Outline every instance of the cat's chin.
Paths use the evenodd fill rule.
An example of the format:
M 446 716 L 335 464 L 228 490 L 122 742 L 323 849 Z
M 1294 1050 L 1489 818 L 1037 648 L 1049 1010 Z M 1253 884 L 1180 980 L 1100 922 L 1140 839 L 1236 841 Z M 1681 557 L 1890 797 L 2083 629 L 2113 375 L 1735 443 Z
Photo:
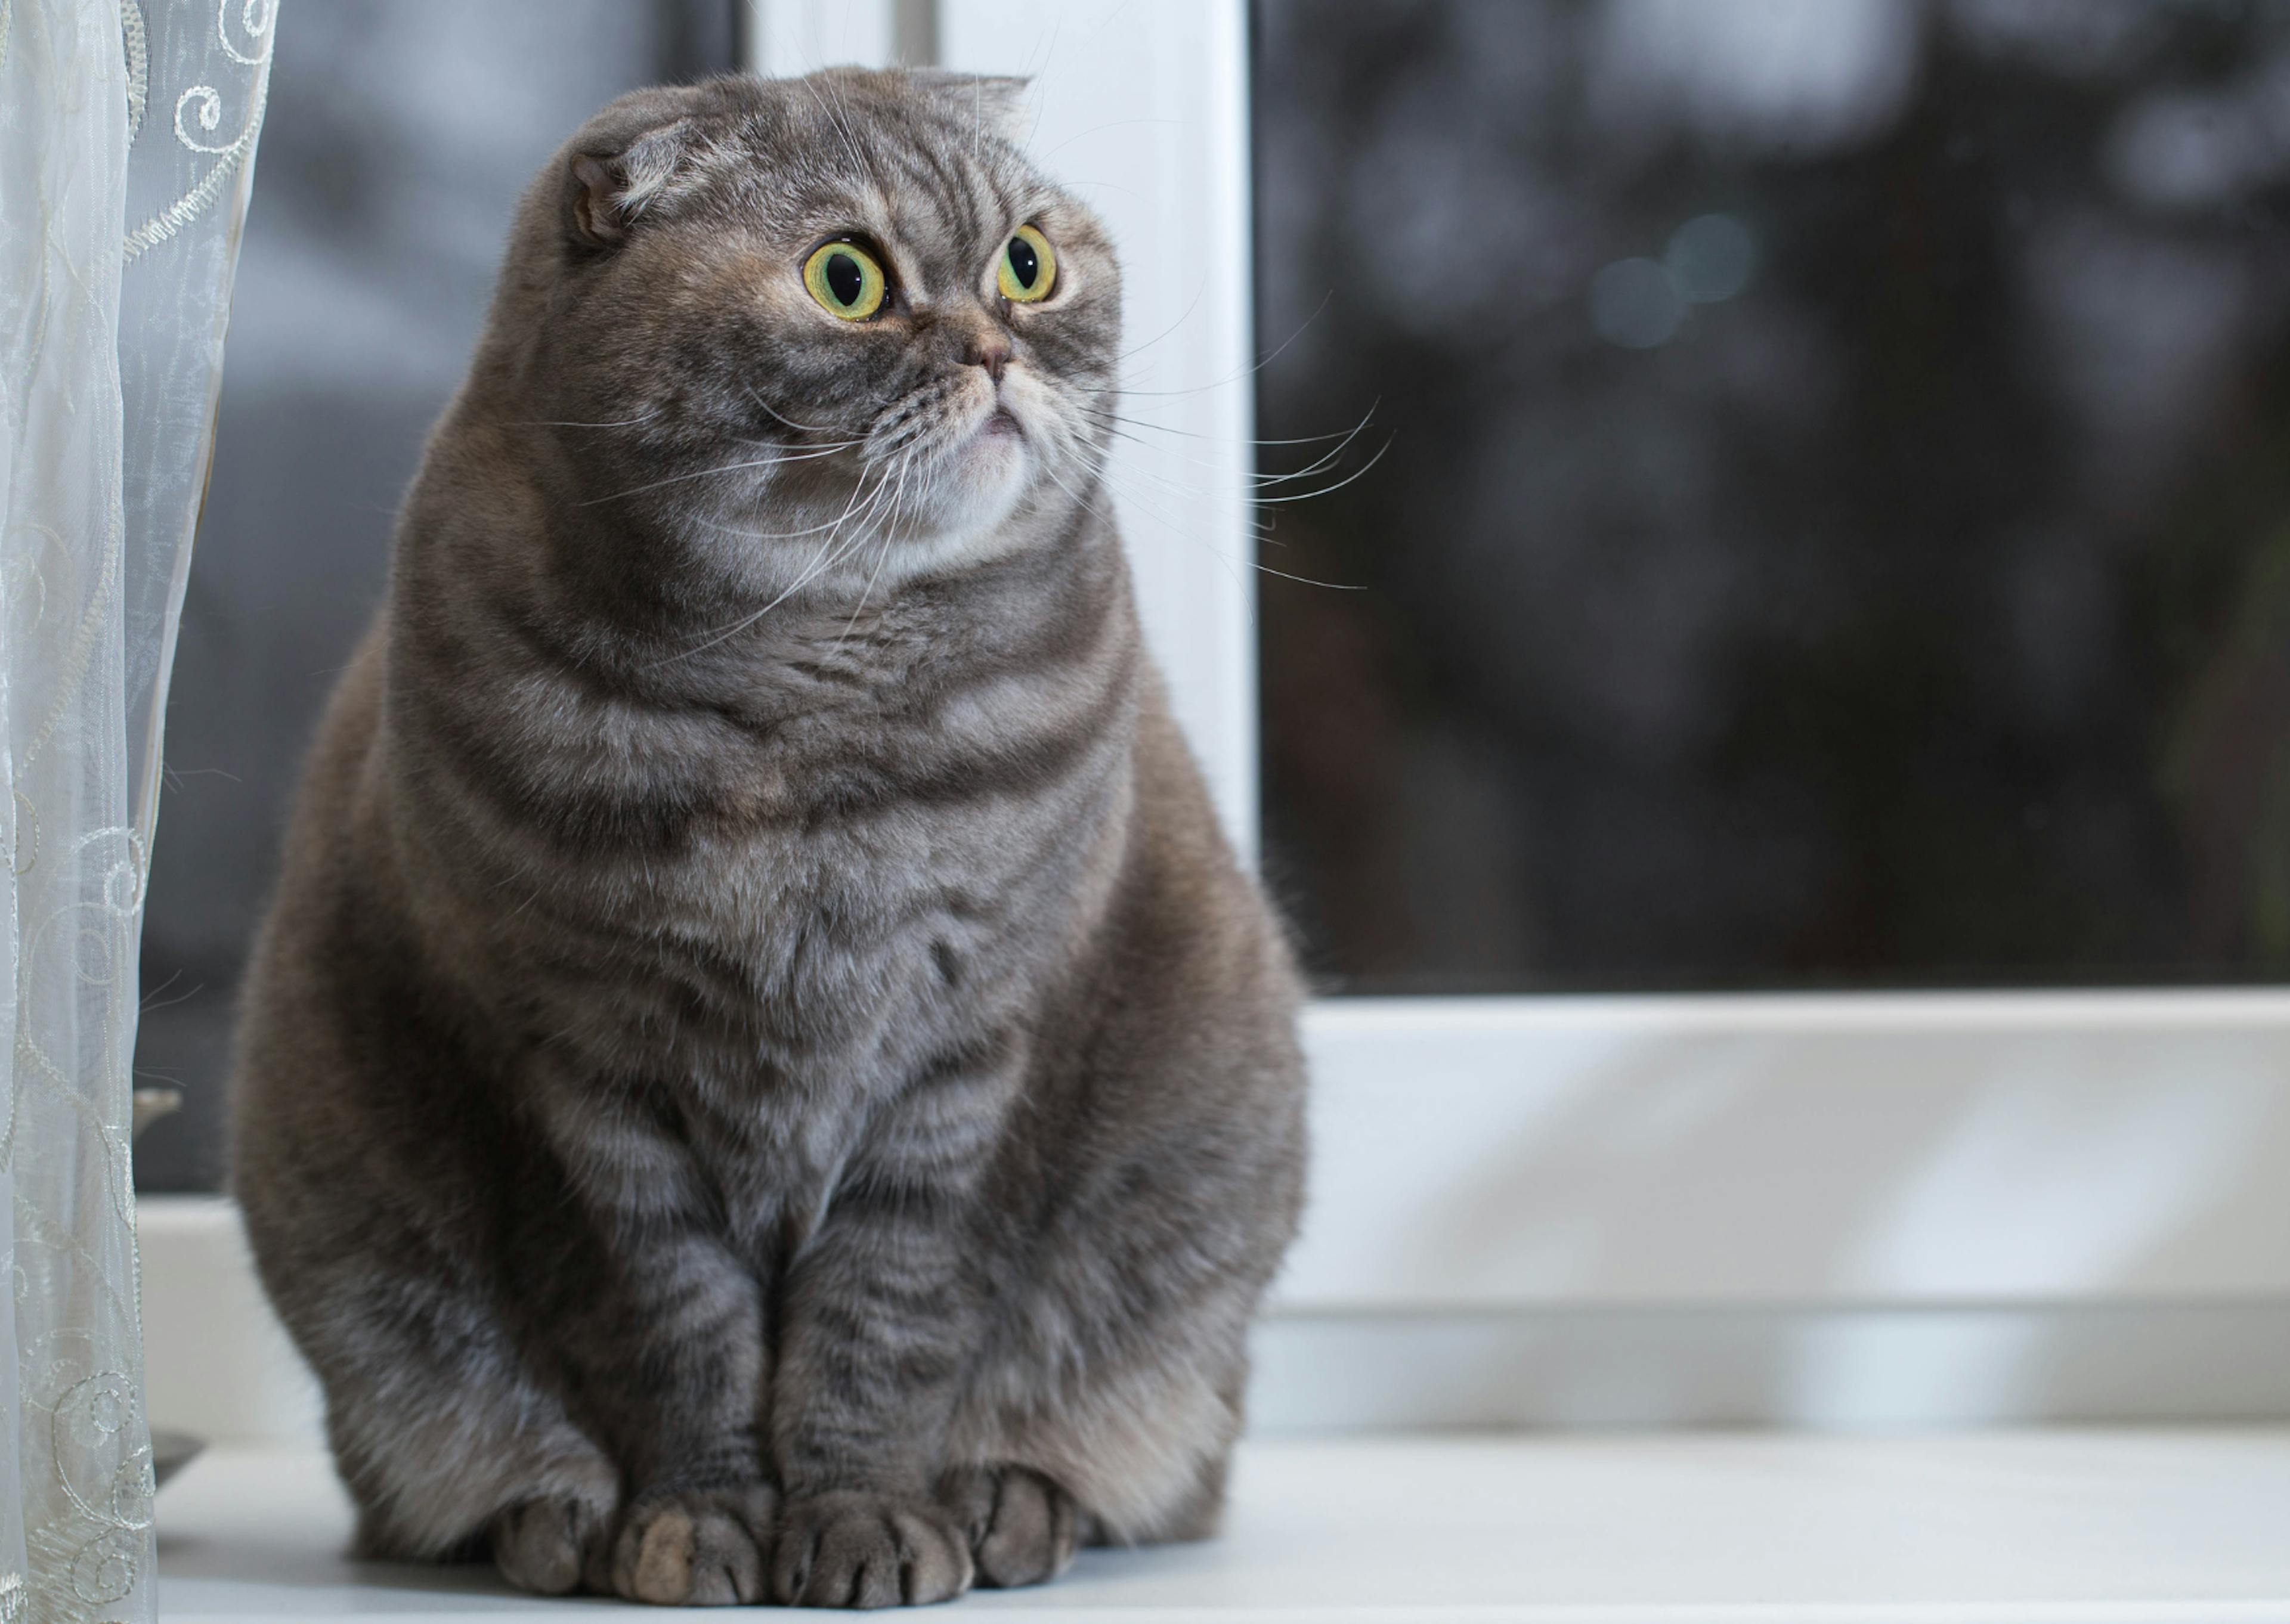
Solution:
M 997 408 L 948 457 L 941 473 L 936 530 L 943 536 L 974 535 L 994 530 L 1013 516 L 1033 479 L 1034 452 L 1018 420 L 1006 409 Z

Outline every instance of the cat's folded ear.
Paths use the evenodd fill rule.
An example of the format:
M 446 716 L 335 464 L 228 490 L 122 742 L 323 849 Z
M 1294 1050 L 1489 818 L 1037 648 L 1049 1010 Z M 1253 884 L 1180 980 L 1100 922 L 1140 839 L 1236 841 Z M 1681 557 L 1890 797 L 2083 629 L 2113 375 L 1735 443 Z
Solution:
M 697 127 L 690 119 L 680 119 L 634 132 L 624 140 L 583 141 L 571 155 L 565 173 L 564 217 L 567 232 L 575 243 L 591 249 L 610 249 L 624 239 L 632 225 L 665 191 L 692 156 L 700 138 Z
M 1021 146 L 1031 132 L 1033 119 L 1025 100 L 1031 81 L 1024 76 L 985 76 L 933 69 L 908 69 L 908 82 L 935 95 L 960 118 L 973 119 L 1005 140 Z

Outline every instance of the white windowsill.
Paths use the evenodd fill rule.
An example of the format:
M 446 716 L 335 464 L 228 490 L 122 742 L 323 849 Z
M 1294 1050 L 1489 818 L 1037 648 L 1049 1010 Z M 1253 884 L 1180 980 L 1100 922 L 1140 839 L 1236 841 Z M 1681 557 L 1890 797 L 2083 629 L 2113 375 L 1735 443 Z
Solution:
M 1205 1547 L 1085 1553 L 1064 1580 L 1045 1589 L 973 1595 L 962 1614 L 1189 1620 L 1252 1618 L 1575 1621 L 1757 1621 L 2174 1624 L 2290 1620 L 2290 1428 L 2198 1431 L 2052 1431 L 1887 1437 L 1681 1433 L 1578 1437 L 1473 1436 L 1254 1442 L 1243 1451 L 1228 1536 Z M 487 1620 L 515 1615 L 660 1620 L 660 1611 L 598 1602 L 547 1603 L 510 1595 L 481 1566 L 435 1571 L 349 1564 L 339 1556 L 349 1519 L 324 1458 L 306 1449 L 218 1449 L 188 1467 L 158 1500 L 162 1620 L 249 1624 L 276 1619 Z

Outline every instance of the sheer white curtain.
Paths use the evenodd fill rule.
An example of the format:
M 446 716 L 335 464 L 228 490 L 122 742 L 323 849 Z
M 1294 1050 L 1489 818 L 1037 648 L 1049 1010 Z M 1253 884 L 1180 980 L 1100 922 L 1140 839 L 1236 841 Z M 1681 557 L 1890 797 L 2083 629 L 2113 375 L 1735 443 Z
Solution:
M 209 452 L 229 292 L 266 87 L 276 0 L 0 0 L 0 822 L 11 869 L 0 1025 L 7 1038 L 7 1113 L 0 1140 L 0 1227 L 14 1289 L 0 1294 L 0 1623 L 153 1619 L 150 1455 L 142 1389 L 129 1133 L 137 948 L 152 838 L 166 673 Z

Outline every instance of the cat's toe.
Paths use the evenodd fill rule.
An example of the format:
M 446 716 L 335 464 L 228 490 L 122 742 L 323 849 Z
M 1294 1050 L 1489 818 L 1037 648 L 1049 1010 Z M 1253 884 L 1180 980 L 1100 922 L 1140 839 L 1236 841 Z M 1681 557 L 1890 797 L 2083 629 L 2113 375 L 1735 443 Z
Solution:
M 941 1495 L 966 1530 L 981 1586 L 1011 1588 L 1043 1583 L 1056 1577 L 1070 1564 L 1079 1542 L 1081 1517 L 1077 1502 L 1052 1479 L 1025 1468 L 1011 1466 L 968 1470 L 951 1478 Z
M 861 1493 L 837 1493 L 790 1502 L 782 1517 L 773 1563 L 773 1591 L 781 1603 L 797 1605 L 866 1608 L 941 1602 L 958 1596 L 971 1588 L 973 1568 L 968 1542 L 940 1508 L 927 1503 Z
M 580 1587 L 585 1569 L 601 1546 L 609 1523 L 609 1511 L 575 1496 L 545 1495 L 514 1505 L 495 1515 L 488 1532 L 491 1552 L 501 1574 L 515 1587 L 539 1595 L 566 1595 Z
M 763 1485 L 744 1488 L 675 1492 L 642 1498 L 627 1510 L 613 1542 L 609 1569 L 609 1588 L 627 1599 L 663 1605 L 731 1605 L 764 1600 L 772 1495 Z

